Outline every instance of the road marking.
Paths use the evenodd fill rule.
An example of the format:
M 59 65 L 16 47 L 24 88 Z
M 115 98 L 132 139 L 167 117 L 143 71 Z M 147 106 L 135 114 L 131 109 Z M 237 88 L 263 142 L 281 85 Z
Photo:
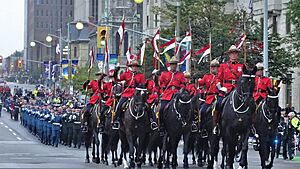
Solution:
M 11 132 L 13 132 L 13 130 L 11 129 L 8 130 Z
M 5 126 L 5 128 L 8 128 L 8 126 Z
M 16 136 L 16 133 L 12 133 L 12 134 Z
M 18 140 L 23 140 L 19 137 L 17 137 Z
M 0 123 L 1 124 L 3 125 L 5 123 L 1 122 Z

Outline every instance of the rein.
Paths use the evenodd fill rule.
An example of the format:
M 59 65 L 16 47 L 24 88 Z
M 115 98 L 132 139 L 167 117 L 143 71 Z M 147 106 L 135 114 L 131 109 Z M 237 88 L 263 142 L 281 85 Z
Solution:
M 174 109 L 177 116 L 177 119 L 180 123 L 181 121 L 182 127 L 184 127 L 188 124 L 186 122 L 182 117 L 182 116 L 178 111 L 176 107 L 176 101 L 174 101 L 173 106 Z M 178 99 L 180 103 L 185 104 L 189 104 L 191 101 L 191 99 L 190 99 L 187 101 L 186 102 L 181 100 L 182 99 Z
M 238 107 L 236 109 L 234 96 L 236 92 L 236 90 L 234 90 L 232 94 L 232 105 L 234 112 L 239 113 L 237 114 L 242 114 L 246 113 L 249 109 L 249 105 L 246 109 L 247 110 L 242 111 L 238 111 L 243 107 L 244 103 L 244 102 Z
M 140 116 L 138 112 L 137 115 L 135 115 L 133 114 L 132 105 L 133 99 L 131 99 L 129 105 L 130 103 L 129 108 L 129 109 L 131 116 L 135 118 L 135 120 L 137 120 L 142 117 L 143 117 L 145 113 L 144 114 L 144 109 L 141 115 Z
M 266 101 L 265 100 L 262 104 L 262 108 L 263 116 L 267 119 L 268 123 L 271 123 L 273 119 L 269 119 L 266 115 L 265 109 L 264 109 Z

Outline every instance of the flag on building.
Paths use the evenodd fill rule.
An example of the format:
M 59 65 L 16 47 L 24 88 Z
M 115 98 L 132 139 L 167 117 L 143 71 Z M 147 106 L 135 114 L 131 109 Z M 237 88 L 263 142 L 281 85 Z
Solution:
M 122 21 L 120 26 L 118 30 L 118 33 L 120 37 L 120 45 L 122 45 L 123 40 L 124 36 L 125 28 L 124 18 L 124 14 L 122 20 Z
M 60 45 L 58 43 L 56 46 L 56 54 L 60 54 L 61 50 L 60 52 Z
M 90 49 L 89 55 L 90 57 L 90 68 L 91 70 L 95 61 L 95 57 L 93 47 Z

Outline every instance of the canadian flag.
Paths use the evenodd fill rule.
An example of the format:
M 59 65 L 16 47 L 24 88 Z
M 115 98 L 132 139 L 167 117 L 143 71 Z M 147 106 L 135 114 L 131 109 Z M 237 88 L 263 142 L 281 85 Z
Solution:
M 244 33 L 243 33 L 240 38 L 238 42 L 237 41 L 236 46 L 238 49 L 241 48 L 246 38 L 246 34 Z
M 211 53 L 211 44 L 208 44 L 204 46 L 196 52 L 195 51 L 195 55 L 200 55 L 202 52 L 203 54 L 200 59 L 199 58 L 198 64 L 202 61 L 204 57 Z
M 129 47 L 126 53 L 127 61 L 129 63 L 130 63 L 134 60 L 136 56 L 133 54 L 131 54 L 131 48 Z
M 143 63 L 145 52 L 147 41 L 148 40 L 145 40 L 142 47 L 141 48 L 138 54 L 137 55 L 138 58 L 140 58 L 141 64 L 142 66 L 143 64 Z

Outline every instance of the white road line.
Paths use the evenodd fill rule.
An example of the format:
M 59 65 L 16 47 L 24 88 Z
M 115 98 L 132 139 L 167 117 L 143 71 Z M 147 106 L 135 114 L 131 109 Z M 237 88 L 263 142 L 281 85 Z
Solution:
M 18 140 L 23 140 L 19 137 L 17 137 Z
M 13 130 L 11 129 L 8 130 L 11 132 L 13 132 Z
M 5 128 L 8 128 L 8 126 L 5 126 Z
M 3 125 L 5 123 L 1 122 L 0 123 L 1 124 Z
M 16 136 L 16 133 L 12 133 L 12 134 Z

